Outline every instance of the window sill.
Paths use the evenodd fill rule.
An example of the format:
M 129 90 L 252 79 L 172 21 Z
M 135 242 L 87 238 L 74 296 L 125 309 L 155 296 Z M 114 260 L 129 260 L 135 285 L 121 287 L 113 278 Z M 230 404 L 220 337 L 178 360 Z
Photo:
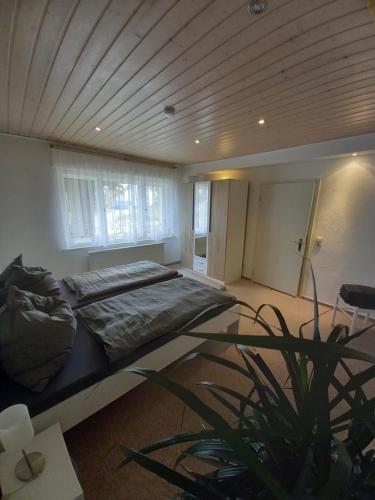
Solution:
M 138 242 L 134 244 L 109 246 L 105 247 L 100 247 L 97 249 L 89 250 L 88 252 L 89 254 L 94 253 L 106 252 L 119 250 L 131 248 L 139 248 L 147 246 L 149 246 L 164 245 L 164 241 L 159 240 L 161 241 L 156 241 L 141 243 Z
M 105 246 L 101 246 L 85 245 L 74 247 L 62 249 L 63 252 L 71 252 L 85 250 L 89 253 L 105 251 L 118 250 L 126 248 L 132 248 L 163 244 L 167 241 L 177 238 L 176 236 L 170 236 L 157 240 L 149 240 L 142 242 L 130 243 L 128 244 L 122 243 Z

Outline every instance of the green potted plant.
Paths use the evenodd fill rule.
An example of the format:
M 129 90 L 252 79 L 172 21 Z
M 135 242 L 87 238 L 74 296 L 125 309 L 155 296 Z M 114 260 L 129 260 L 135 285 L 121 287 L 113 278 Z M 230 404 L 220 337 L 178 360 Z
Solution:
M 159 384 L 176 396 L 201 417 L 206 426 L 199 431 L 176 435 L 137 451 L 126 446 L 122 447 L 125 457 L 119 467 L 135 462 L 179 488 L 178 498 L 191 499 L 344 499 L 375 499 L 375 463 L 372 449 L 367 450 L 375 435 L 375 398 L 367 399 L 363 386 L 375 376 L 375 358 L 369 354 L 348 347 L 352 339 L 363 334 L 369 327 L 349 336 L 347 326 L 336 325 L 329 334 L 326 341 L 322 340 L 319 329 L 318 306 L 314 284 L 314 306 L 313 339 L 304 337 L 304 323 L 296 335 L 290 331 L 280 310 L 270 305 L 263 305 L 256 310 L 241 301 L 242 315 L 250 318 L 263 329 L 265 335 L 243 335 L 188 333 L 183 334 L 205 339 L 235 344 L 238 351 L 239 363 L 217 356 L 202 352 L 186 355 L 185 362 L 199 356 L 240 374 L 248 380 L 249 390 L 243 394 L 232 388 L 205 381 L 204 385 L 232 417 L 228 420 L 191 391 L 158 372 L 132 367 L 131 371 Z M 273 349 L 281 353 L 287 370 L 290 392 L 282 386 L 263 357 L 251 348 Z M 179 444 L 181 450 L 173 470 L 152 458 L 151 452 Z M 183 466 L 187 458 L 210 467 L 210 472 L 201 473 Z M 264 308 L 271 308 L 277 319 L 278 327 L 269 325 L 261 315 Z M 346 360 L 366 361 L 365 369 L 353 375 Z M 347 381 L 340 381 L 337 372 L 339 367 L 346 375 Z

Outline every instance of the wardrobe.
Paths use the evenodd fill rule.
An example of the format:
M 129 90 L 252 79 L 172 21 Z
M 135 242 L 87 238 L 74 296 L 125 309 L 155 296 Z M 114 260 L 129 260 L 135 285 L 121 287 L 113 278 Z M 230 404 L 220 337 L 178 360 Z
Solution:
M 183 265 L 199 273 L 218 280 L 224 283 L 228 283 L 241 279 L 243 258 L 246 222 L 248 190 L 248 182 L 239 180 L 227 179 L 225 180 L 201 181 L 183 184 L 182 191 L 182 235 L 182 261 Z

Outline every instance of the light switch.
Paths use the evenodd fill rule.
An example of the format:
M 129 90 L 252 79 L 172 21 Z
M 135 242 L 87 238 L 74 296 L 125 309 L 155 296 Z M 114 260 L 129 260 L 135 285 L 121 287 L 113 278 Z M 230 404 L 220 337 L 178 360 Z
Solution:
M 320 236 L 317 236 L 315 239 L 315 241 L 316 247 L 321 248 L 323 243 L 324 238 Z

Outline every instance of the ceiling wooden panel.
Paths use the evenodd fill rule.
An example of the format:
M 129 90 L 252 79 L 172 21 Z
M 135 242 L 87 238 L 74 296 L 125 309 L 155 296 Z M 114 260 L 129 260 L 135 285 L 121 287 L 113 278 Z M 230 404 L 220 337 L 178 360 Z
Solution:
M 242 155 L 375 131 L 375 26 L 366 7 L 366 0 L 268 0 L 268 10 L 261 16 L 252 16 L 247 13 L 247 0 L 36 0 L 1 0 L 0 5 L 0 132 L 16 134 L 179 163 L 189 163 Z M 172 118 L 162 112 L 167 105 L 175 105 L 176 113 Z M 260 118 L 267 120 L 264 126 L 257 125 Z

